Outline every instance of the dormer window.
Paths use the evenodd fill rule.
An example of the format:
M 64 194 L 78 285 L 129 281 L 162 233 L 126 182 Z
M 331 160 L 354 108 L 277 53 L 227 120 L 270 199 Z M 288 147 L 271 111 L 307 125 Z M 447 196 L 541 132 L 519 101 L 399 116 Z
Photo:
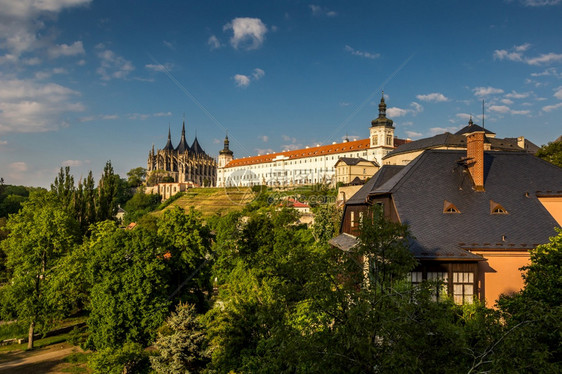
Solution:
M 448 214 L 461 213 L 459 209 L 452 203 L 446 200 L 444 200 L 443 213 Z
M 502 206 L 498 203 L 494 202 L 495 201 L 490 200 L 490 214 L 508 214 L 507 210 Z

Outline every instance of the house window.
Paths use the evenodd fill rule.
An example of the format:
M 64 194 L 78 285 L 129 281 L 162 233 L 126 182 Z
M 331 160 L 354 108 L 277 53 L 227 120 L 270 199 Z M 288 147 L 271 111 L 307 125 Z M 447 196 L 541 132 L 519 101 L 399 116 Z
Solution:
M 454 302 L 458 304 L 469 304 L 473 302 L 474 294 L 474 274 L 470 272 L 453 272 L 453 290 Z
M 416 272 L 412 272 L 408 273 L 407 279 L 411 282 L 413 286 L 420 284 L 423 280 L 423 273 L 420 271 Z
M 350 212 L 351 227 L 355 227 L 355 212 L 353 211 Z
M 386 140 L 386 145 L 391 145 L 392 141 L 392 135 L 387 135 Z
M 439 286 L 435 289 L 435 293 L 432 295 L 432 299 L 435 301 L 447 296 L 448 292 L 448 272 L 427 272 L 427 280 L 431 282 L 441 282 Z
M 494 202 L 495 201 L 490 200 L 490 214 L 508 214 L 507 210 L 502 206 L 498 203 Z

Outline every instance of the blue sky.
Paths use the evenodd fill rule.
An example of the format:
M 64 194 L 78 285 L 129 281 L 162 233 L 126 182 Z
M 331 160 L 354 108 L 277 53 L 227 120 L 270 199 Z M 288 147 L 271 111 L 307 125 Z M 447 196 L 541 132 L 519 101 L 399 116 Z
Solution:
M 123 176 L 132 168 L 145 165 L 150 147 L 163 148 L 170 125 L 174 146 L 179 142 L 182 121 L 185 115 L 189 143 L 196 134 L 206 152 L 217 155 L 227 128 L 235 158 L 339 141 L 348 133 L 350 137 L 366 138 L 370 121 L 378 115 L 377 105 L 384 88 L 390 118 L 394 119 L 397 137 L 416 139 L 463 127 L 472 113 L 476 123 L 481 123 L 482 99 L 486 99 L 486 126 L 502 137 L 524 136 L 540 146 L 562 135 L 562 0 L 462 1 L 196 1 L 0 0 L 0 176 L 9 184 L 49 186 L 61 165 L 69 165 L 77 180 L 91 169 L 98 180 L 106 160 L 111 160 L 117 173 Z

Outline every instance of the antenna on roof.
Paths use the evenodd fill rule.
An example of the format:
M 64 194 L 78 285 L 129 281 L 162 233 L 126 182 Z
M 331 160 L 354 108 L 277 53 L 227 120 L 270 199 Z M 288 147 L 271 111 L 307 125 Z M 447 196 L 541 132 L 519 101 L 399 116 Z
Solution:
M 485 117 L 484 112 L 485 108 L 484 99 L 482 101 L 482 126 L 483 130 L 485 128 L 484 125 L 484 121 Z

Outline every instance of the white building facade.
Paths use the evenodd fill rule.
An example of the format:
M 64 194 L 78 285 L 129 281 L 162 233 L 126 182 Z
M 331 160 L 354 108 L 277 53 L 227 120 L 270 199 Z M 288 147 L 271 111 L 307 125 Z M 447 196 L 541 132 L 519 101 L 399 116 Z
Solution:
M 225 138 L 224 149 L 219 152 L 217 175 L 217 187 L 243 187 L 257 185 L 264 185 L 275 187 L 320 184 L 335 184 L 335 164 L 341 157 L 360 158 L 377 162 L 378 165 L 382 165 L 382 158 L 396 147 L 406 141 L 394 137 L 394 130 L 393 121 L 386 117 L 386 106 L 383 95 L 379 105 L 379 117 L 371 122 L 369 138 L 353 141 L 346 141 L 329 145 L 324 145 L 302 149 L 236 159 L 233 158 L 233 153 L 229 148 L 228 136 Z

